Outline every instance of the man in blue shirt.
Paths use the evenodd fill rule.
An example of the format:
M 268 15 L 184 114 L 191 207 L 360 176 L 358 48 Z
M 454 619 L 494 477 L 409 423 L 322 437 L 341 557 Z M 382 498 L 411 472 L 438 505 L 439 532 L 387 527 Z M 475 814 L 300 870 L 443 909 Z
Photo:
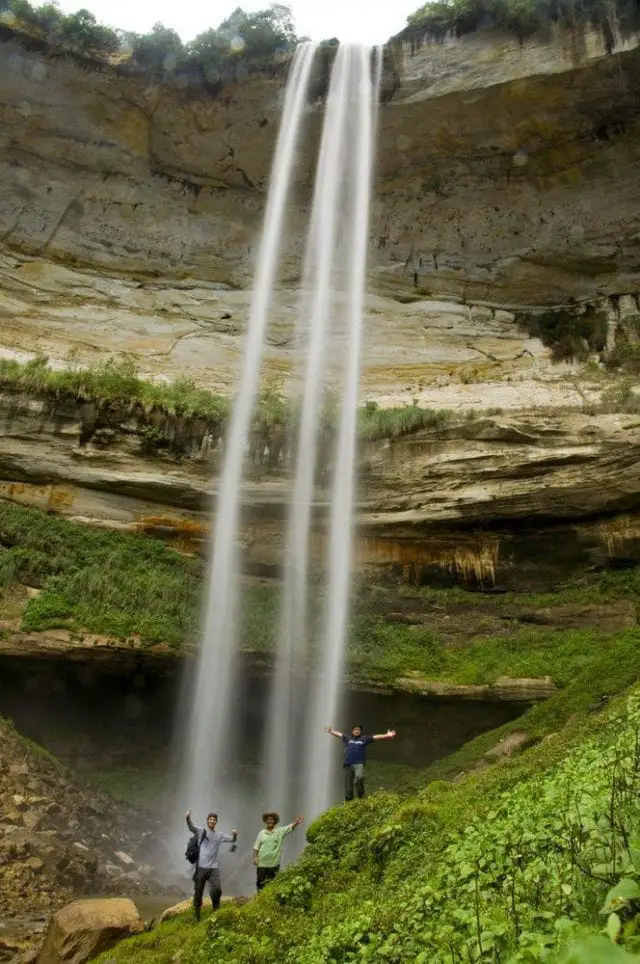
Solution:
M 199 843 L 198 858 L 194 874 L 194 910 L 196 921 L 200 920 L 202 901 L 205 887 L 208 882 L 214 912 L 219 908 L 222 894 L 220 875 L 218 861 L 218 852 L 222 843 L 235 843 L 238 835 L 235 827 L 230 835 L 216 830 L 217 820 L 217 814 L 211 812 L 207 818 L 207 824 L 205 828 L 194 825 L 191 819 L 191 811 L 187 811 L 186 820 L 190 832 L 197 835 Z
M 354 797 L 354 789 L 359 798 L 364 797 L 364 768 L 366 760 L 366 747 L 373 742 L 396 737 L 396 731 L 389 729 L 385 734 L 369 735 L 363 735 L 362 725 L 353 725 L 350 736 L 335 730 L 330 726 L 324 727 L 327 733 L 340 739 L 344 746 L 344 756 L 343 765 L 345 777 L 345 801 L 351 801 Z

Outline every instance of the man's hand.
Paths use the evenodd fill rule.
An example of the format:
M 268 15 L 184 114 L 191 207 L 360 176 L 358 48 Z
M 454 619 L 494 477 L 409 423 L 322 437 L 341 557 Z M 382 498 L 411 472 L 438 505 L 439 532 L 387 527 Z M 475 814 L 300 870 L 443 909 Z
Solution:
M 300 825 L 304 822 L 304 818 L 302 815 L 298 815 L 294 820 L 293 823 L 294 827 L 296 827 Z
M 332 734 L 333 731 L 331 726 L 325 726 L 324 729 L 325 732 L 331 734 Z
M 232 830 L 231 832 L 233 837 L 236 838 L 237 838 L 238 834 L 238 832 L 236 828 L 232 828 Z
M 388 729 L 386 734 L 388 738 L 395 738 L 396 736 L 396 731 L 392 729 Z
M 188 810 L 186 813 L 186 819 L 189 819 L 191 816 L 191 810 Z
M 257 866 L 258 862 L 258 858 L 257 855 L 254 855 L 252 859 L 254 865 Z

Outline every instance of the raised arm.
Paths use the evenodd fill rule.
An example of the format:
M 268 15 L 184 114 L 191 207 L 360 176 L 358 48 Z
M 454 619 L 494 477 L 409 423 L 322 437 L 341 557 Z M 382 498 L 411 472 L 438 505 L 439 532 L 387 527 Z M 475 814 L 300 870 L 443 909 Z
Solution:
M 326 732 L 333 736 L 338 738 L 342 738 L 343 734 L 339 731 L 335 730 L 330 726 L 327 726 L 324 728 Z
M 302 824 L 304 820 L 304 816 L 298 815 L 291 824 L 287 825 L 284 829 L 286 835 L 292 833 L 298 826 Z
M 187 825 L 191 833 L 200 833 L 201 828 L 193 824 L 191 817 L 191 809 L 186 814 L 186 819 Z
M 395 738 L 396 734 L 396 731 L 389 728 L 385 734 L 379 734 L 373 735 L 373 740 L 376 741 L 390 739 Z
M 230 834 L 225 834 L 223 838 L 223 842 L 228 843 L 235 843 L 237 839 L 238 835 L 237 829 L 233 828 Z

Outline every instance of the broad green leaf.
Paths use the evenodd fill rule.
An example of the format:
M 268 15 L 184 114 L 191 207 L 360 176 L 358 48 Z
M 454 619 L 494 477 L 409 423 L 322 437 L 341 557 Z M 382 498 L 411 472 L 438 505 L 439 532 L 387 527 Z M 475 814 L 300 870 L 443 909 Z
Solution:
M 607 920 L 606 929 L 607 934 L 613 942 L 616 942 L 620 933 L 622 927 L 620 918 L 617 913 L 613 912 L 609 916 Z
M 608 892 L 601 913 L 608 913 L 619 908 L 629 902 L 635 900 L 640 899 L 640 884 L 636 881 L 630 878 L 624 878 Z
M 606 937 L 594 937 L 572 943 L 559 958 L 558 964 L 627 964 L 638 963 L 637 956 L 629 954 L 622 948 L 614 944 Z

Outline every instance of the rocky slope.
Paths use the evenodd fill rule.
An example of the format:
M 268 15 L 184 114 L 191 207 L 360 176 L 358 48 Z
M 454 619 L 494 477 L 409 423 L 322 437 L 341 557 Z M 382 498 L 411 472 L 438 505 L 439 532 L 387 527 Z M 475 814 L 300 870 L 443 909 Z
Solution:
M 149 817 L 124 805 L 116 806 L 111 798 L 101 792 L 84 786 L 51 757 L 35 745 L 24 741 L 8 723 L 0 719 L 0 861 L 2 884 L 0 891 L 0 960 L 10 960 L 42 931 L 44 921 L 55 909 L 76 896 L 97 893 L 120 893 L 127 890 L 154 893 L 159 886 L 149 861 L 155 856 L 149 840 L 153 825 Z

